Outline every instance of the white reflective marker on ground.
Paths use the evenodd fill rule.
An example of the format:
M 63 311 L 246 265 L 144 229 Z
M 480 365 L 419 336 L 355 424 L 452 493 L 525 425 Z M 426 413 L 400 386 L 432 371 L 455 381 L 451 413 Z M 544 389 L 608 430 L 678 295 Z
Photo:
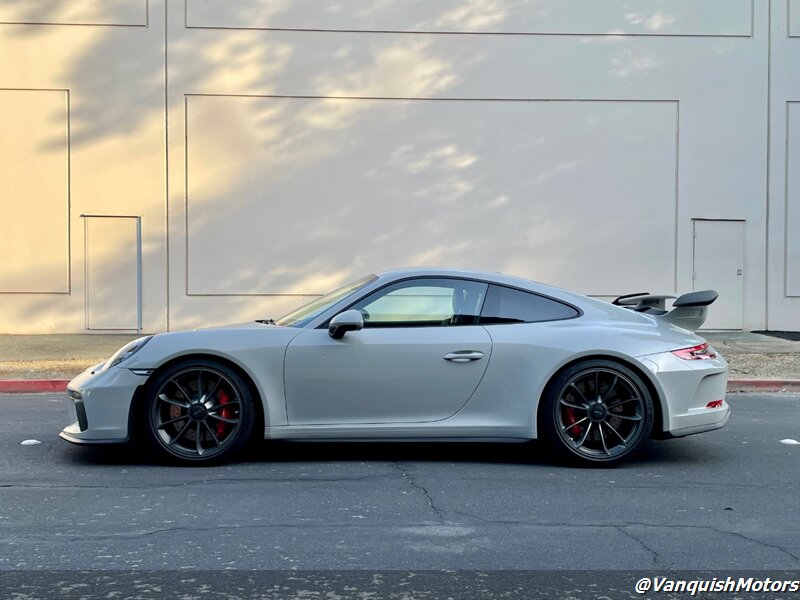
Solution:
M 21 445 L 26 446 L 41 444 L 42 443 L 38 440 L 34 439 L 28 439 L 21 442 Z
M 793 439 L 788 438 L 780 440 L 780 443 L 788 445 L 800 445 L 800 441 Z

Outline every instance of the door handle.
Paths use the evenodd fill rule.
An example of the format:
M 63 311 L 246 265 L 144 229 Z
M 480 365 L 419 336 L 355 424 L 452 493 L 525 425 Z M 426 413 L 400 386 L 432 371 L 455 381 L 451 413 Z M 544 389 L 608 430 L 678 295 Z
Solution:
M 444 359 L 452 362 L 465 363 L 481 359 L 485 355 L 479 351 L 473 351 L 465 350 L 463 351 L 457 351 L 448 353 L 443 357 Z

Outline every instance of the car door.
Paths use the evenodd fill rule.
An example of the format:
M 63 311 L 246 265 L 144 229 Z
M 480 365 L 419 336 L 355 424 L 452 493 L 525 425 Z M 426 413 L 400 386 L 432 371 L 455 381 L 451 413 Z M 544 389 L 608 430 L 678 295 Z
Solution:
M 329 337 L 327 328 L 307 330 L 294 338 L 287 348 L 285 363 L 285 385 L 288 419 L 290 425 L 427 422 L 444 419 L 458 412 L 474 392 L 487 367 L 492 349 L 491 338 L 477 322 L 488 286 L 484 283 L 452 278 L 417 278 L 394 283 L 376 291 L 350 307 L 361 311 L 364 318 L 364 329 L 348 332 L 341 340 Z

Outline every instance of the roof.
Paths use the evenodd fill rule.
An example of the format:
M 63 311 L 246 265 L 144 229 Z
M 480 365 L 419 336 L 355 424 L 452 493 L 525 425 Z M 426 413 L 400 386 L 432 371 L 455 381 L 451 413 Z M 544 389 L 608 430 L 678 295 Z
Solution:
M 384 271 L 376 274 L 381 280 L 386 281 L 418 276 L 427 277 L 456 277 L 474 279 L 506 285 L 543 293 L 569 301 L 574 301 L 585 297 L 576 293 L 535 281 L 498 272 L 457 269 L 422 267 L 408 267 Z

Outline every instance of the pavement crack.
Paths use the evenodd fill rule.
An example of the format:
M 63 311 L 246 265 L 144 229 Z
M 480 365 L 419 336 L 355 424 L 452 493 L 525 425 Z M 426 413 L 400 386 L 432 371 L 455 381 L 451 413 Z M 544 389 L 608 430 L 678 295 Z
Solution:
M 513 520 L 489 519 L 464 511 L 460 511 L 451 509 L 447 509 L 446 512 L 477 520 L 483 523 L 494 525 L 503 525 L 507 526 L 514 525 L 539 525 L 536 523 L 525 521 Z
M 620 525 L 614 523 L 596 524 L 557 522 L 539 522 L 509 519 L 489 519 L 463 511 L 448 510 L 448 512 L 477 520 L 483 523 L 499 525 L 508 527 L 515 526 L 540 527 L 608 527 L 616 529 L 621 533 L 634 540 L 647 551 L 653 555 L 653 561 L 655 565 L 661 558 L 657 552 L 645 544 L 643 540 L 629 532 L 626 528 L 638 526 L 640 527 L 674 529 L 682 528 L 689 529 L 700 529 L 714 532 L 723 535 L 729 535 L 753 543 L 782 552 L 796 561 L 800 561 L 800 557 L 791 551 L 779 545 L 760 540 L 739 532 L 721 529 L 710 525 L 684 524 L 661 524 L 638 522 L 625 522 Z
M 409 484 L 413 488 L 421 492 L 424 496 L 430 508 L 435 514 L 440 525 L 445 525 L 446 521 L 442 510 L 434 503 L 433 499 L 427 489 L 416 481 L 411 473 L 400 463 L 393 463 L 396 468 L 400 471 L 403 477 Z
M 782 546 L 760 540 L 739 532 L 720 529 L 716 527 L 708 525 L 681 525 L 680 527 L 703 529 L 709 530 L 724 535 L 728 535 L 763 546 L 764 547 L 774 549 L 784 553 L 795 560 L 800 562 L 800 557 Z M 655 526 L 653 525 L 641 524 L 645 526 Z
M 753 538 L 741 533 L 721 530 L 711 527 L 708 528 L 723 534 L 727 534 L 747 540 L 765 547 L 776 549 L 786 554 L 800 563 L 800 557 L 787 549 L 781 546 Z
M 653 549 L 648 546 L 643 540 L 629 532 L 625 530 L 625 527 L 614 524 L 610 525 L 618 531 L 623 535 L 635 541 L 639 545 L 646 551 L 652 555 L 653 565 L 656 566 L 659 560 L 659 556 L 657 552 Z
M 800 557 L 787 549 L 781 546 L 760 540 L 739 532 L 721 529 L 717 527 L 709 525 L 687 524 L 674 525 L 666 524 L 656 524 L 637 522 L 626 522 L 624 526 L 636 526 L 656 528 L 676 528 L 699 529 L 711 531 L 723 535 L 728 535 L 766 547 L 780 551 L 795 560 L 800 562 Z
M 190 532 L 209 532 L 216 531 L 294 529 L 320 530 L 353 529 L 361 530 L 386 529 L 385 525 L 378 523 L 372 524 L 337 523 L 331 524 L 309 523 L 269 523 L 255 524 L 250 523 L 246 524 L 224 524 L 209 526 L 178 525 L 169 527 L 162 527 L 124 533 L 103 533 L 80 535 L 70 534 L 64 535 L 58 534 L 54 537 L 50 535 L 32 535 L 24 536 L 28 539 L 47 539 L 51 543 L 63 540 L 72 543 L 77 541 L 134 540 L 155 535 L 175 533 L 183 531 Z M 411 526 L 428 527 L 432 526 L 428 521 Z M 0 538 L 1 542 L 8 542 L 12 538 Z

